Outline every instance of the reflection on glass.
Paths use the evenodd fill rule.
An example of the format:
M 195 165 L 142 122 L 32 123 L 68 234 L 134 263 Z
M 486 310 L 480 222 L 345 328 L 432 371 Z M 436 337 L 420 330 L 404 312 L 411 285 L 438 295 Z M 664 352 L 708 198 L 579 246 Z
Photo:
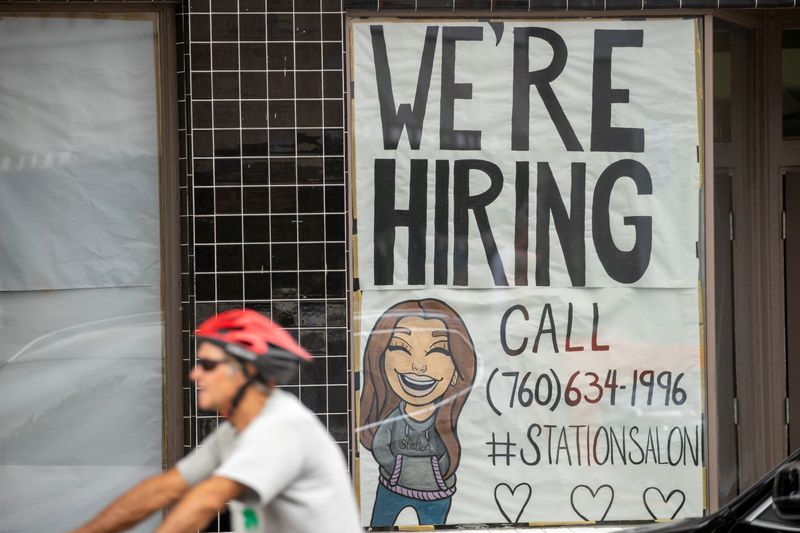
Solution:
M 90 518 L 115 495 L 145 477 L 162 472 L 162 345 L 158 145 L 154 24 L 152 20 L 42 16 L 6 16 L 0 19 L 0 283 L 0 487 L 0 531 L 67 531 Z M 150 533 L 158 527 L 159 516 L 131 531 Z
M 731 95 L 732 91 L 731 62 L 731 35 L 729 30 L 714 32 L 713 45 L 713 114 L 714 142 L 731 142 Z
M 800 137 L 800 29 L 789 29 L 783 31 L 782 40 L 782 69 L 783 91 L 783 138 Z

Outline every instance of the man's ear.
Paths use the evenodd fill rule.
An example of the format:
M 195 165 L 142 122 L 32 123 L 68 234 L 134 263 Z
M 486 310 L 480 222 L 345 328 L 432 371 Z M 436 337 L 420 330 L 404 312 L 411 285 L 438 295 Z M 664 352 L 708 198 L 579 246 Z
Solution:
M 457 381 L 458 376 L 457 372 L 454 371 L 453 375 L 451 379 L 450 385 L 455 385 Z

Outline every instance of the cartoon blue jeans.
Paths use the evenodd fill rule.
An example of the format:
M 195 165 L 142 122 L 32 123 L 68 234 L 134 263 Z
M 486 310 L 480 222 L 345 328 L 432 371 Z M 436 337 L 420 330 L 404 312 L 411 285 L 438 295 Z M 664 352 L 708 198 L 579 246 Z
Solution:
M 392 492 L 382 485 L 378 484 L 371 522 L 371 527 L 388 526 L 393 526 L 400 512 L 407 507 L 412 507 L 417 513 L 420 525 L 444 524 L 448 514 L 452 498 L 448 497 L 439 500 L 425 501 L 414 499 Z

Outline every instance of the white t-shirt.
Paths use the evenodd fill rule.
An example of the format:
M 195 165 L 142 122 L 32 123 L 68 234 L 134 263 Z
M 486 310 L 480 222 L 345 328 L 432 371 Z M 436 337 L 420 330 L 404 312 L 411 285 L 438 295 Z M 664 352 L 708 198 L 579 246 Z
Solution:
M 195 485 L 213 475 L 237 481 L 249 488 L 240 500 L 229 503 L 234 531 L 240 533 L 362 533 L 351 484 L 343 454 L 315 415 L 289 393 L 274 389 L 261 412 L 240 434 L 228 421 L 224 423 L 197 448 L 177 464 L 177 469 L 190 485 Z

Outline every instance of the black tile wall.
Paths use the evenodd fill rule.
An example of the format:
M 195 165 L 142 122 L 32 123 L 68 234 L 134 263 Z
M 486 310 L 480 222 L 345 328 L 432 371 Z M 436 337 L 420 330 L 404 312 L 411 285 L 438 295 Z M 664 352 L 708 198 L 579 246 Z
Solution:
M 343 11 L 341 0 L 183 0 L 177 18 L 181 38 L 178 44 L 181 128 L 182 210 L 182 254 L 184 365 L 187 375 L 193 363 L 193 331 L 201 321 L 223 310 L 250 306 L 288 328 L 315 356 L 315 364 L 300 371 L 297 384 L 287 388 L 320 417 L 349 458 L 351 451 L 351 408 L 349 400 L 347 231 L 344 150 L 345 137 Z M 185 379 L 184 450 L 189 451 L 219 424 L 219 416 L 197 409 L 193 385 Z M 220 515 L 207 531 L 229 531 L 227 515 Z

